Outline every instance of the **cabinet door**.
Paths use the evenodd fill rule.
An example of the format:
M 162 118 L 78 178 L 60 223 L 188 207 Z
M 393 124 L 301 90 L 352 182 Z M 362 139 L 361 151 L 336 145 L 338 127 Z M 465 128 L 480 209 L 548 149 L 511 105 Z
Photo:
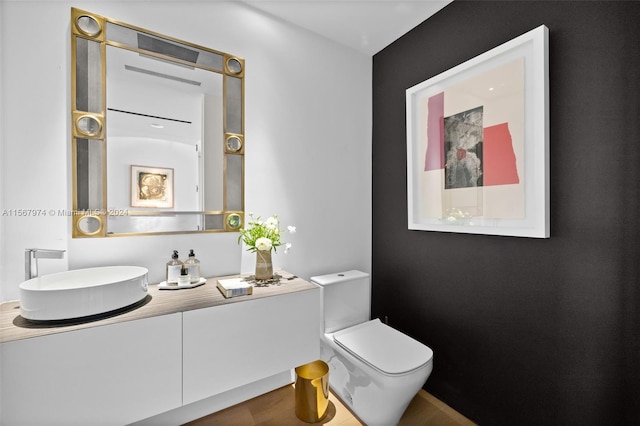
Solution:
M 5 343 L 0 346 L 2 407 L 0 423 L 4 425 L 122 425 L 181 406 L 181 313 Z
M 184 405 L 278 374 L 319 358 L 320 297 L 318 289 L 252 300 L 183 313 L 184 382 L 183 389 Z

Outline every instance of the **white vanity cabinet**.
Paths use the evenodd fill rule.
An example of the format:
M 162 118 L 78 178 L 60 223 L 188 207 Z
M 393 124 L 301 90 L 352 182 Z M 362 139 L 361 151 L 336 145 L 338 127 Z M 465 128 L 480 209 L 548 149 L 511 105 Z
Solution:
M 320 291 L 316 289 L 303 291 L 208 308 L 184 312 L 183 317 L 183 403 L 188 404 L 248 384 L 291 369 L 319 358 Z
M 182 313 L 175 313 L 155 317 L 13 341 L 0 344 L 1 402 L 0 425 L 25 425 L 123 425 L 181 406 L 182 399 Z
M 292 368 L 319 359 L 320 291 L 318 287 L 294 276 L 277 285 L 254 288 L 253 295 L 225 299 L 215 285 L 215 277 L 199 287 L 183 291 L 160 291 L 157 286 L 149 286 L 150 302 L 131 311 L 95 322 L 70 325 L 35 326 L 20 317 L 18 301 L 0 304 L 0 426 L 72 425 L 181 424 L 289 383 Z

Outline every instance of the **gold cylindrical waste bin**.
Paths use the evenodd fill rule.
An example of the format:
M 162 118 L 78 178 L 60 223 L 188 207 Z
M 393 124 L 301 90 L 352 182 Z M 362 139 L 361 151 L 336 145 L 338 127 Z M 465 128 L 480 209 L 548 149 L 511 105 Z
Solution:
M 329 401 L 329 366 L 321 360 L 318 360 L 295 368 L 296 375 L 295 390 L 295 415 L 302 421 L 311 423 L 320 421 L 326 415 Z

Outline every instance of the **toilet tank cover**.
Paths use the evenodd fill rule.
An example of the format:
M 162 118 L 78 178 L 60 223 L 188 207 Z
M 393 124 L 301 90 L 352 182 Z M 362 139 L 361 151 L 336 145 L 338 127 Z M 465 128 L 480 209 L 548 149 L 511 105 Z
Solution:
M 408 373 L 431 361 L 433 354 L 432 350 L 425 345 L 375 319 L 337 332 L 332 336 L 335 342 L 353 355 L 385 374 L 395 375 Z

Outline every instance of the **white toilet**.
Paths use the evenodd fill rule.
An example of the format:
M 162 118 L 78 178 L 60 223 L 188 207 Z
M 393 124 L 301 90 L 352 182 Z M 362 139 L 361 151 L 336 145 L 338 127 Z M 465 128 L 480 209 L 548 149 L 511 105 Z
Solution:
M 330 366 L 329 383 L 331 388 L 363 422 L 370 426 L 379 425 L 390 426 L 398 423 L 408 405 L 429 377 L 433 367 L 433 353 L 430 348 L 376 319 L 370 320 L 371 289 L 369 275 L 360 271 L 353 270 L 344 272 L 312 277 L 311 281 L 322 288 L 321 359 Z

